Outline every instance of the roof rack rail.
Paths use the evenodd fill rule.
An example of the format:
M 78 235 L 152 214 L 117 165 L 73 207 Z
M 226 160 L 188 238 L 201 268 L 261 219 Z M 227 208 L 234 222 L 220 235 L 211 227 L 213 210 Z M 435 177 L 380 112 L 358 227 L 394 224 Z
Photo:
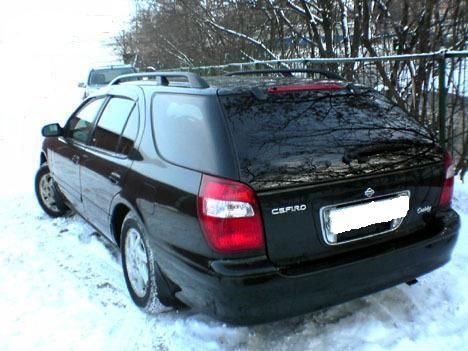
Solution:
M 272 69 L 268 70 L 260 70 L 238 71 L 225 74 L 225 76 L 249 75 L 252 74 L 283 74 L 283 76 L 292 76 L 292 73 L 315 73 L 320 74 L 330 79 L 345 80 L 345 78 L 336 73 L 324 70 L 304 69 Z
M 113 85 L 117 85 L 123 82 L 127 81 L 140 80 L 144 78 L 155 78 L 160 77 L 161 81 L 161 85 L 165 86 L 169 85 L 169 78 L 186 78 L 188 82 L 190 88 L 202 89 L 209 88 L 209 84 L 197 74 L 190 72 L 147 72 L 145 73 L 140 73 L 128 74 L 122 75 L 117 77 L 108 84 Z

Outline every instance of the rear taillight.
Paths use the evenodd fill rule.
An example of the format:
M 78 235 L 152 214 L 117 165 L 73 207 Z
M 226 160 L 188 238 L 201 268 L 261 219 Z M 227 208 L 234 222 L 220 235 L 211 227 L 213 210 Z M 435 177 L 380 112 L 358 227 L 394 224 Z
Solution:
M 304 84 L 288 85 L 269 87 L 266 91 L 271 94 L 278 93 L 296 92 L 303 91 L 329 90 L 341 90 L 344 86 L 343 84 L 335 83 L 314 83 L 310 84 Z
M 215 250 L 222 253 L 238 253 L 248 251 L 264 250 L 264 239 L 262 221 L 256 196 L 254 191 L 246 185 L 238 182 L 210 176 L 203 175 L 198 198 L 198 215 L 201 226 L 209 245 Z
M 450 205 L 452 199 L 454 186 L 454 178 L 455 172 L 454 168 L 450 154 L 446 152 L 444 158 L 444 165 L 445 177 L 440 198 L 439 203 L 439 207 L 445 207 Z

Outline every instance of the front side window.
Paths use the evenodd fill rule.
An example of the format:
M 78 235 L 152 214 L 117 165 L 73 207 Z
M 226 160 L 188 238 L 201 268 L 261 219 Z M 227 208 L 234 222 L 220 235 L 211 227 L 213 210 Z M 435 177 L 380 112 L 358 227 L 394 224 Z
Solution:
M 79 142 L 86 143 L 92 130 L 94 121 L 96 117 L 98 112 L 101 107 L 104 100 L 103 98 L 98 98 L 89 101 L 72 116 L 67 123 L 66 129 L 66 137 L 67 137 Z
M 95 131 L 91 144 L 96 147 L 111 152 L 116 152 L 120 143 L 121 137 L 128 120 L 131 112 L 135 109 L 135 102 L 129 99 L 117 97 L 113 97 L 109 101 L 104 109 L 98 122 Z

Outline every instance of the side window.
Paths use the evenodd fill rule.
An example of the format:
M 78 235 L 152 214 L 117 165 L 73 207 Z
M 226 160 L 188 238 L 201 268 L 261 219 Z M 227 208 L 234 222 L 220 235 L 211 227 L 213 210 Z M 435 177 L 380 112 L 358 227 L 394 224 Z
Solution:
M 103 98 L 98 98 L 90 101 L 86 104 L 71 117 L 67 123 L 66 130 L 66 137 L 71 138 L 74 140 L 81 142 L 86 143 L 90 134 L 92 130 L 94 121 L 101 106 L 104 100 Z
M 135 106 L 132 111 L 128 120 L 125 126 L 122 134 L 120 140 L 117 150 L 118 153 L 128 155 L 134 146 L 135 141 L 138 133 L 139 125 L 139 115 L 138 108 L 139 107 Z
M 125 98 L 113 97 L 109 101 L 105 107 L 97 124 L 91 145 L 103 149 L 107 151 L 116 152 L 119 144 L 120 138 L 129 117 L 130 113 L 135 105 L 134 101 Z
M 219 145 L 216 139 L 222 136 L 221 131 L 217 129 L 214 122 L 209 122 L 210 111 L 213 111 L 210 100 L 206 97 L 181 94 L 158 94 L 154 96 L 153 105 L 153 109 L 154 129 L 156 145 L 161 155 L 167 160 L 176 164 L 198 170 L 209 170 L 216 166 L 217 152 Z

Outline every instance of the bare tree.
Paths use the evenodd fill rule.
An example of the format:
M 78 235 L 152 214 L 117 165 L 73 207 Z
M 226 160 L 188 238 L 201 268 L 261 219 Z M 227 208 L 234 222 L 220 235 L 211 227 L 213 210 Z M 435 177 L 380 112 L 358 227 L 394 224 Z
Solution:
M 130 28 L 115 38 L 115 48 L 127 63 L 136 57 L 139 65 L 143 67 L 150 65 L 158 69 L 222 64 L 232 62 L 309 57 L 341 57 L 378 56 L 437 51 L 441 49 L 464 50 L 468 39 L 467 2 L 456 0 L 218 0 L 138 0 L 138 10 Z M 438 126 L 437 113 L 437 92 L 434 87 L 438 65 L 437 60 L 426 60 L 413 61 L 375 62 L 371 64 L 353 63 L 327 65 L 327 68 L 342 74 L 349 80 L 359 81 L 376 87 L 412 113 L 421 121 L 434 127 Z M 463 128 L 460 151 L 461 161 L 466 170 L 467 139 L 466 114 L 464 107 L 466 92 L 460 94 L 460 80 L 451 78 L 460 71 L 461 63 L 453 61 L 449 66 L 449 87 L 451 91 L 449 109 L 450 126 L 448 135 L 450 140 L 458 137 L 452 130 L 454 125 Z

